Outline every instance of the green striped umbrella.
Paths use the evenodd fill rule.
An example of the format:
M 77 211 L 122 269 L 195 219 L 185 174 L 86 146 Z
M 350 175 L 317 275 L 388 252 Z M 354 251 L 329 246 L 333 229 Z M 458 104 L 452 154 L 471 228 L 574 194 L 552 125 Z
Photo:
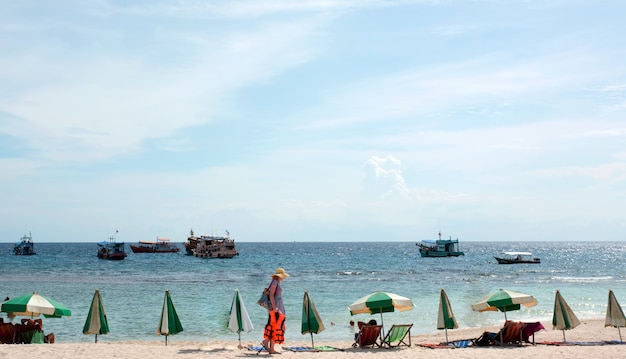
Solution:
M 506 312 L 520 309 L 522 304 L 526 307 L 531 307 L 537 305 L 537 301 L 533 296 L 526 294 L 507 290 L 499 289 L 498 291 L 488 296 L 482 300 L 472 305 L 472 310 L 481 312 L 486 311 L 500 311 L 504 313 L 506 321 L 507 317 Z
M 169 335 L 173 335 L 182 332 L 183 328 L 175 309 L 172 301 L 170 295 L 169 291 L 165 290 L 165 296 L 164 301 L 158 328 L 156 334 L 159 335 L 165 335 L 165 343 L 167 347 L 167 339 Z
M 612 290 L 609 290 L 609 293 L 607 309 L 605 321 L 605 327 L 610 326 L 618 328 L 618 332 L 620 337 L 620 341 L 622 341 L 620 327 L 626 327 L 626 318 L 621 307 L 614 294 Z
M 241 331 L 249 332 L 253 330 L 254 328 L 249 316 L 238 289 L 236 289 L 232 304 L 231 305 L 229 321 L 228 326 L 229 330 L 234 333 L 238 333 L 239 341 L 238 349 L 242 349 L 243 347 L 241 344 Z
M 387 312 L 402 311 L 413 310 L 413 304 L 411 299 L 392 293 L 378 291 L 367 295 L 357 300 L 348 307 L 350 311 L 351 315 L 360 314 L 370 314 L 381 313 L 381 325 L 384 325 L 382 313 Z
M 97 343 L 97 338 L 98 334 L 106 334 L 110 333 L 107 318 L 105 310 L 101 296 L 99 290 L 96 290 L 93 298 L 91 304 L 85 324 L 83 330 L 84 334 L 95 334 L 95 343 Z
M 440 299 L 438 315 L 437 329 L 445 329 L 446 341 L 447 343 L 448 341 L 447 329 L 455 329 L 459 327 L 456 321 L 447 295 L 443 289 L 441 289 L 440 294 Z
M 553 328 L 554 329 L 563 331 L 563 337 L 565 342 L 565 330 L 569 330 L 574 328 L 580 324 L 580 322 L 565 300 L 560 294 L 559 290 L 556 291 L 555 300 L 553 318 L 552 320 Z
M 48 318 L 59 318 L 65 316 L 71 316 L 71 311 L 62 304 L 50 298 L 44 297 L 36 293 L 32 293 L 18 297 L 2 303 L 0 311 L 10 313 L 12 315 L 29 316 L 34 317 L 42 314 Z
M 307 290 L 304 293 L 302 313 L 302 319 L 301 332 L 303 335 L 307 333 L 311 333 L 312 348 L 314 348 L 313 334 L 318 334 L 326 329 L 317 310 L 314 303 L 310 298 Z

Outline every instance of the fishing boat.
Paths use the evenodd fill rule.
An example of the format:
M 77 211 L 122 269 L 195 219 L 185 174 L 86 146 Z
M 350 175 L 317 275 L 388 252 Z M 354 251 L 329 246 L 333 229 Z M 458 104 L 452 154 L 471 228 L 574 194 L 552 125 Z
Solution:
M 540 264 L 540 259 L 533 256 L 532 252 L 502 252 L 500 256 L 494 257 L 498 262 L 500 264 Z
M 180 249 L 174 244 L 172 244 L 168 238 L 157 238 L 155 242 L 145 241 L 139 241 L 137 245 L 129 245 L 133 253 L 172 253 L 179 252 Z
M 97 257 L 101 259 L 114 260 L 122 260 L 126 258 L 127 254 L 125 250 L 124 242 L 116 242 L 115 237 L 110 235 L 109 241 L 104 241 L 97 243 L 98 247 Z
M 234 239 L 230 238 L 230 233 L 226 230 L 226 236 L 212 235 L 202 235 L 199 237 L 195 236 L 193 230 L 191 230 L 190 235 L 184 245 L 187 255 L 191 255 L 203 258 L 232 258 L 238 255 L 235 245 Z
M 424 240 L 416 244 L 419 248 L 420 253 L 421 257 L 454 257 L 464 255 L 464 253 L 458 249 L 458 239 L 453 240 L 451 239 L 441 239 L 441 234 L 439 231 L 439 240 Z
M 21 237 L 20 241 L 15 243 L 14 248 L 14 254 L 17 255 L 32 255 L 36 254 L 34 250 L 34 244 L 32 240 L 32 235 L 30 232 L 29 235 L 25 235 Z

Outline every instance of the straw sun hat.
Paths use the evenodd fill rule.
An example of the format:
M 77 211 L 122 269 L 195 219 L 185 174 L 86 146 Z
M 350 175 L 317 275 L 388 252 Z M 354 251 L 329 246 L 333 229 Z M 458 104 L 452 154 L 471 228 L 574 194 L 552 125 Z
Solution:
M 275 274 L 274 272 L 273 276 L 278 277 L 282 278 L 280 279 L 286 279 L 284 278 L 289 277 L 289 275 L 285 270 L 284 268 L 277 268 Z

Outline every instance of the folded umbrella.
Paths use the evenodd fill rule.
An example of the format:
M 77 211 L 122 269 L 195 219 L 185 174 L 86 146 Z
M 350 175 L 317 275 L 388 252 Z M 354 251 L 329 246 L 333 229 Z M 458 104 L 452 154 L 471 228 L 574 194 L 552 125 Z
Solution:
M 105 310 L 101 296 L 99 291 L 97 289 L 94 294 L 85 324 L 83 330 L 84 334 L 95 334 L 95 341 L 97 344 L 97 338 L 98 334 L 109 334 L 109 329 L 108 322 Z
M 234 333 L 238 333 L 239 343 L 239 349 L 243 348 L 242 347 L 241 342 L 241 331 L 249 332 L 253 330 L 254 328 L 247 311 L 238 289 L 236 289 L 232 304 L 231 305 L 229 321 L 228 326 L 229 330 Z

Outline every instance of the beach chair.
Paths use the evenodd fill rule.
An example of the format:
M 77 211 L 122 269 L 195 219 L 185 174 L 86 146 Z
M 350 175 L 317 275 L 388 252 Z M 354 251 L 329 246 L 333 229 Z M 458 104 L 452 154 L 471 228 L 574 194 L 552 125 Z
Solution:
M 13 323 L 7 322 L 9 323 L 0 323 L 0 343 L 5 344 L 11 344 L 15 343 L 16 337 L 16 332 Z
M 531 335 L 532 337 L 532 343 L 534 346 L 535 342 L 535 332 L 542 330 L 546 329 L 545 328 L 540 322 L 526 322 L 528 323 L 523 323 L 522 334 L 522 339 L 527 343 L 531 343 L 530 340 Z
M 524 323 L 511 321 L 506 321 L 505 324 L 498 334 L 494 339 L 495 344 L 500 345 L 520 345 L 524 342 L 523 331 Z
M 382 325 L 363 325 L 358 333 L 353 346 L 357 346 L 361 348 L 368 347 L 382 347 L 381 341 L 382 341 L 381 335 Z
M 16 336 L 16 340 L 18 343 L 31 344 L 40 344 L 44 343 L 44 336 L 42 328 L 42 319 L 22 319 L 21 324 L 15 324 Z
M 410 330 L 414 324 L 394 324 L 387 333 L 382 342 L 383 345 L 389 347 L 397 347 L 401 345 L 411 346 Z M 408 343 L 404 340 L 408 338 Z
M 494 338 L 495 339 L 498 335 L 499 337 L 499 333 L 497 333 L 485 331 L 483 334 L 474 340 L 473 341 L 473 346 L 490 346 L 495 344 Z

